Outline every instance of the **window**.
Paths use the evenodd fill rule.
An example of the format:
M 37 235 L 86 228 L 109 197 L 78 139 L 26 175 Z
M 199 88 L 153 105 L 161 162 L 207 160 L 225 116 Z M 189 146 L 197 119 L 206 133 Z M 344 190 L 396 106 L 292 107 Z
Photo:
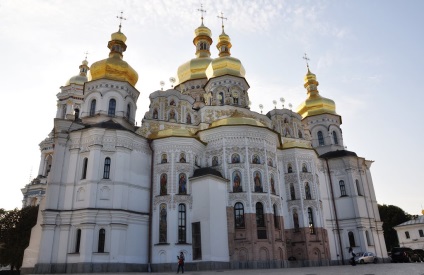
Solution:
M 270 176 L 270 188 L 271 194 L 276 194 L 275 185 L 274 177 L 272 173 Z
M 341 180 L 340 182 L 339 180 L 340 192 L 341 196 L 347 196 L 345 184 L 343 180 Z
M 187 114 L 186 119 L 186 123 L 188 124 L 192 124 L 191 115 L 189 114 Z
M 365 232 L 367 243 L 368 247 L 369 246 L 373 245 L 370 238 L 369 232 L 366 230 Z
M 410 239 L 410 236 L 409 231 L 405 231 L 405 235 L 406 239 Z
M 299 220 L 298 216 L 297 211 L 295 208 L 293 211 L 293 222 L 294 230 L 295 232 L 299 232 Z
M 273 206 L 274 221 L 274 225 L 276 229 L 279 229 L 279 221 L 277 209 L 277 205 L 275 203 Z
M 320 131 L 319 130 L 317 134 L 318 138 L 319 146 L 323 146 L 324 144 L 324 142 L 323 133 Z
M 130 118 L 131 111 L 131 107 L 129 103 L 127 106 L 126 115 L 126 119 L 129 120 Z
M 62 106 L 62 119 L 65 119 L 66 118 L 66 114 L 67 106 L 66 104 Z
M 79 109 L 75 109 L 75 115 L 74 120 L 77 121 L 79 120 L 79 111 L 80 113 Z
M 221 92 L 218 94 L 218 98 L 220 105 L 224 105 L 224 96 L 223 92 Z
M 307 167 L 305 163 L 303 163 L 302 166 L 302 172 L 308 172 L 308 171 Z
M 234 207 L 235 226 L 236 230 L 238 228 L 243 228 L 245 227 L 244 216 L 244 207 L 242 203 L 238 202 L 237 202 Z
M 82 179 L 86 179 L 87 172 L 88 160 L 87 158 L 84 158 L 83 161 L 82 177 Z
M 298 138 L 302 139 L 303 137 L 303 135 L 301 131 L 299 129 L 298 132 Z
M 357 190 L 358 196 L 362 196 L 362 194 L 359 182 L 358 180 L 355 180 Z
M 292 182 L 290 185 L 290 194 L 291 200 L 295 200 L 296 199 L 294 185 Z
M 79 253 L 80 251 L 81 234 L 81 229 L 78 229 L 76 235 L 76 240 L 75 253 Z
M 98 241 L 98 251 L 99 253 L 103 253 L 105 252 L 104 247 L 105 249 L 105 229 L 101 229 L 99 230 Z
M 311 194 L 310 187 L 308 182 L 306 182 L 305 185 L 305 198 L 308 200 L 312 199 Z
M 105 179 L 109 179 L 110 177 L 110 170 L 111 160 L 108 156 L 106 159 L 105 157 L 104 167 L 104 171 L 103 178 Z
M 167 174 L 161 174 L 160 181 L 160 195 L 167 195 Z
M 424 237 L 424 233 L 422 229 L 419 230 L 419 235 L 420 237 Z
M 292 173 L 293 172 L 292 165 L 290 164 L 288 164 L 288 173 Z
M 313 216 L 313 212 L 311 208 L 308 208 L 308 212 L 309 228 L 310 234 L 315 234 L 315 229 Z
M 167 241 L 167 210 L 166 203 L 165 205 L 164 203 L 160 205 L 159 218 L 159 243 L 166 243 Z
M 339 143 L 338 144 L 338 139 L 336 131 L 334 131 L 332 132 L 333 136 L 334 144 L 338 145 Z
M 258 239 L 265 239 L 267 238 L 265 226 L 265 220 L 264 211 L 262 203 L 258 202 L 256 204 L 256 215 L 257 231 L 257 235 Z
M 179 204 L 178 211 L 178 243 L 186 243 L 186 206 L 183 204 Z
M 108 112 L 108 116 L 115 116 L 116 102 L 116 100 L 114 99 L 110 99 L 109 103 Z
M 96 101 L 94 98 L 91 102 L 90 106 L 90 110 L 89 114 L 90 116 L 94 116 L 95 115 L 96 107 Z
M 349 231 L 348 234 L 349 243 L 350 247 L 354 247 L 356 246 L 355 239 L 353 232 Z
M 167 155 L 166 154 L 162 154 L 161 159 L 161 163 L 167 163 Z
M 154 109 L 153 112 L 153 117 L 154 119 L 158 119 L 158 113 L 157 109 Z
M 192 244 L 193 260 L 200 260 L 202 259 L 201 240 L 201 231 L 200 222 L 195 222 L 197 223 L 192 223 Z
M 186 157 L 184 153 L 182 153 L 180 154 L 180 158 L 179 162 L 182 163 L 186 163 Z

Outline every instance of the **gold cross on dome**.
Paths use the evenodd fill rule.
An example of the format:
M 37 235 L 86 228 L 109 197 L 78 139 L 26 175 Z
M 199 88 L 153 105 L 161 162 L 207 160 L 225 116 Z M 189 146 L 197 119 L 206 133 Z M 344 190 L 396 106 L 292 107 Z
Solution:
M 224 19 L 227 20 L 228 18 L 223 17 L 223 13 L 221 11 L 221 16 L 216 16 L 222 20 L 222 30 L 224 33 Z
M 90 53 L 87 51 L 83 53 L 85 54 L 85 60 L 87 60 L 87 55 Z
M 201 4 L 201 8 L 197 10 L 201 12 L 201 17 L 202 23 L 203 25 L 203 18 L 204 20 L 203 13 L 206 13 L 206 10 L 203 9 L 203 4 Z
M 121 29 L 122 20 L 127 20 L 127 19 L 123 17 L 123 11 L 119 12 L 122 14 L 120 16 L 116 16 L 120 21 L 119 27 L 119 31 L 120 33 Z
M 305 52 L 303 57 L 302 57 L 306 62 L 308 70 L 309 68 L 309 64 L 308 63 L 310 59 L 308 57 L 306 53 Z

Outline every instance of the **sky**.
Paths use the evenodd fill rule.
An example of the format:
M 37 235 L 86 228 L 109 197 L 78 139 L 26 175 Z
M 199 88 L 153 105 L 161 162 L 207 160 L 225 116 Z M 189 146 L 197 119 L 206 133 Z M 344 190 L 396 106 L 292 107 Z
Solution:
M 127 37 L 127 49 L 123 58 L 140 74 L 136 87 L 140 92 L 136 120 L 139 126 L 149 104 L 148 94 L 160 89 L 160 81 L 165 81 L 165 89 L 171 88 L 170 77 L 175 77 L 179 66 L 195 56 L 194 31 L 200 24 L 200 3 L 205 10 L 204 24 L 211 29 L 214 43 L 211 49 L 213 59 L 219 55 L 215 47 L 221 30 L 221 20 L 217 17 L 223 11 L 226 33 L 231 37 L 233 57 L 240 59 L 246 70 L 246 79 L 250 86 L 249 95 L 252 102 L 251 109 L 260 113 L 259 104 L 263 104 L 265 113 L 274 108 L 273 102 L 282 98 L 296 110 L 307 95 L 302 83 L 307 70 L 303 55 L 308 53 L 310 70 L 316 74 L 321 95 L 335 100 L 337 113 L 342 116 L 344 145 L 362 157 L 374 161 L 371 170 L 378 203 L 398 206 L 410 214 L 420 214 L 424 204 L 422 168 L 424 124 L 419 118 L 424 100 L 422 80 L 424 59 L 422 52 L 424 41 L 424 0 L 300 0 L 296 1 L 274 0 L 185 0 L 114 1 L 110 0 L 0 0 L 1 103 L 3 116 L 0 138 L 2 146 L 2 161 L 0 167 L 0 207 L 9 210 L 22 205 L 22 188 L 37 176 L 40 159 L 39 143 L 44 140 L 52 129 L 56 112 L 57 94 L 69 78 L 77 74 L 86 51 L 89 65 L 108 56 L 107 43 L 110 39 L 110 34 L 118 30 L 119 21 L 116 17 L 123 11 L 122 31 Z

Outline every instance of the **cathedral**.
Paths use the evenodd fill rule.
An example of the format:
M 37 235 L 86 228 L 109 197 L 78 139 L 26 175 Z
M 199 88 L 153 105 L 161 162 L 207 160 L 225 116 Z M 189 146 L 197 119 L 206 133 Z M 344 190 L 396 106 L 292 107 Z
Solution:
M 37 224 L 32 230 L 30 244 L 25 251 L 22 273 L 62 273 L 176 271 L 178 254 L 184 253 L 186 270 L 210 270 L 252 268 L 277 268 L 344 264 L 351 256 L 347 250 L 374 252 L 381 262 L 387 255 L 370 169 L 372 162 L 344 148 L 341 126 L 343 118 L 336 111 L 335 102 L 319 94 L 317 77 L 308 67 L 304 76 L 305 98 L 295 112 L 286 108 L 276 108 L 264 114 L 250 111 L 249 87 L 242 62 L 231 54 L 232 42 L 223 25 L 217 40 L 218 57 L 211 57 L 213 37 L 210 29 L 204 25 L 203 16 L 201 23 L 194 31 L 195 57 L 178 66 L 175 86 L 171 89 L 154 91 L 149 95 L 150 105 L 139 127 L 135 121 L 139 91 L 135 88 L 139 75 L 123 58 L 127 38 L 120 29 L 111 35 L 108 58 L 89 64 L 85 59 L 79 67 L 79 74 L 70 78 L 57 95 L 57 111 L 52 132 L 40 144 L 41 157 L 38 176 L 23 189 L 25 206 L 41 202 Z

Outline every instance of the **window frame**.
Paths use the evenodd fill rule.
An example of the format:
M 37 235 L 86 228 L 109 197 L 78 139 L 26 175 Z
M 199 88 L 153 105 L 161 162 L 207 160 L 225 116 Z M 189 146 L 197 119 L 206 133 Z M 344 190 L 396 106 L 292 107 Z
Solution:
M 234 219 L 235 229 L 243 229 L 245 228 L 244 211 L 244 207 L 243 203 L 239 202 L 236 202 L 234 206 Z
M 178 243 L 186 243 L 187 241 L 186 234 L 187 232 L 186 228 L 187 224 L 187 220 L 186 205 L 184 204 L 179 204 L 178 207 Z
M 108 108 L 108 116 L 114 117 L 116 114 L 116 100 L 113 98 L 112 97 L 109 101 Z
M 104 161 L 104 166 L 103 179 L 110 179 L 111 163 L 111 159 L 110 157 L 106 157 Z

